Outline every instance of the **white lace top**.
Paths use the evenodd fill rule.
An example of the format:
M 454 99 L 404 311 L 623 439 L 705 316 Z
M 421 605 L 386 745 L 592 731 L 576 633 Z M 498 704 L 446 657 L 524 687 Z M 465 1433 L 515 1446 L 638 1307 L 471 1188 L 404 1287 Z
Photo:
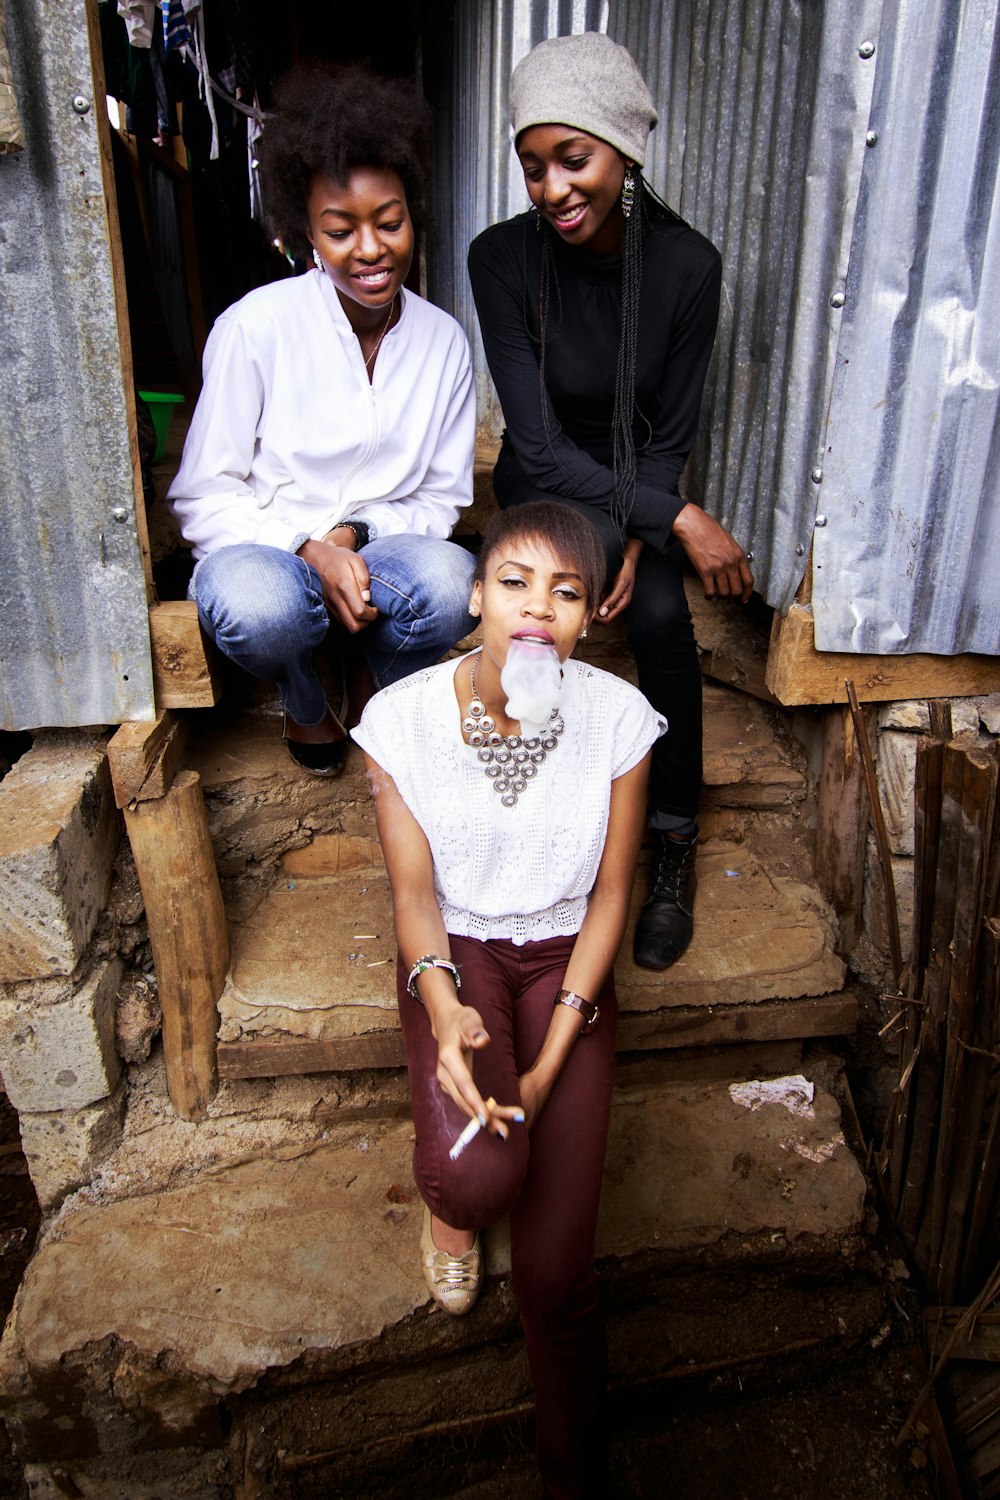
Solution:
M 447 931 L 481 940 L 506 937 L 518 945 L 580 930 L 607 836 L 611 781 L 636 766 L 667 725 L 635 687 L 608 673 L 570 658 L 565 664 L 561 709 L 566 730 L 513 807 L 503 806 L 473 748 L 464 743 L 454 690 L 455 660 L 419 672 L 382 690 L 368 704 L 353 737 L 390 776 L 428 839 L 433 859 L 436 892 Z

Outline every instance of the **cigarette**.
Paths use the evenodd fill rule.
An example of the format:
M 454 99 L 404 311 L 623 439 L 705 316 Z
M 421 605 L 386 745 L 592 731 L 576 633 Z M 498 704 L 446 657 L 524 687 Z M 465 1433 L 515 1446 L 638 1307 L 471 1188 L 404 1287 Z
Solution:
M 482 1128 L 477 1118 L 472 1118 L 449 1149 L 449 1158 L 455 1162 L 467 1146 L 475 1137 Z M 491 1112 L 496 1106 L 496 1101 L 492 1097 L 486 1101 L 486 1111 Z

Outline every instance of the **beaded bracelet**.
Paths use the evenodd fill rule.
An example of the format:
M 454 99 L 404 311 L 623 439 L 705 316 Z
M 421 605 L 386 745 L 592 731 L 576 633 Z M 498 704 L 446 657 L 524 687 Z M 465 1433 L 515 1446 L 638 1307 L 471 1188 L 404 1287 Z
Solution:
M 458 969 L 453 963 L 434 954 L 422 956 L 417 960 L 410 971 L 407 982 L 407 991 L 416 1001 L 423 1004 L 417 986 L 417 981 L 422 973 L 431 968 L 440 968 L 451 973 L 457 991 L 461 989 L 461 983 Z

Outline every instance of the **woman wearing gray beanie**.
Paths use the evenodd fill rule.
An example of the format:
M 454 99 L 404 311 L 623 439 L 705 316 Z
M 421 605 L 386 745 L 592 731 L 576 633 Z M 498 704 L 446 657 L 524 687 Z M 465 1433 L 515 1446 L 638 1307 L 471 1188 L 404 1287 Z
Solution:
M 658 118 L 648 89 L 628 50 L 599 33 L 543 41 L 516 65 L 510 83 L 510 119 L 532 209 L 481 234 L 469 249 L 469 269 L 488 361 L 507 424 L 493 482 L 502 508 L 547 497 L 582 509 L 598 528 L 606 549 L 609 584 L 596 619 L 608 621 L 623 613 L 643 693 L 670 725 L 653 753 L 650 795 L 654 852 L 650 890 L 635 932 L 634 961 L 648 968 L 663 969 L 679 958 L 691 939 L 701 762 L 701 679 L 682 579 L 685 554 L 701 577 L 706 594 L 749 598 L 753 581 L 745 551 L 720 524 L 678 494 L 678 483 L 694 438 L 718 314 L 722 262 L 715 248 L 655 197 L 641 176 L 648 136 Z

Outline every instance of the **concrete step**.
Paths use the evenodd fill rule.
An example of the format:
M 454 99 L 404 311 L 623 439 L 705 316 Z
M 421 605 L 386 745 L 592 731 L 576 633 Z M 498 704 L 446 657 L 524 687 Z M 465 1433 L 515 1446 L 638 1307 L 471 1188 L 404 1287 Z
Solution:
M 309 776 L 292 762 L 281 740 L 281 716 L 277 700 L 269 691 L 257 693 L 250 706 L 233 704 L 200 713 L 184 764 L 201 775 L 219 869 L 230 903 L 244 903 L 255 876 L 285 852 L 302 847 L 319 834 L 374 835 L 374 818 L 358 748 L 351 748 L 343 775 L 333 782 Z M 785 728 L 779 710 L 734 689 L 706 682 L 704 693 L 704 821 L 710 831 L 727 827 L 724 811 L 748 812 L 783 811 L 797 814 L 807 790 L 803 752 Z M 596 641 L 587 641 L 587 659 L 634 682 L 634 665 L 621 630 L 613 626 Z
M 640 868 L 629 931 L 615 970 L 621 1011 L 619 1047 L 624 1050 L 840 1034 L 853 1030 L 854 997 L 842 993 L 844 965 L 834 952 L 834 924 L 828 908 L 814 890 L 791 878 L 771 877 L 748 849 L 716 840 L 699 847 L 695 934 L 691 947 L 671 969 L 658 973 L 638 968 L 631 961 L 631 928 L 643 898 L 647 878 Z M 280 1037 L 327 1045 L 326 1062 L 317 1051 L 316 1067 L 364 1067 L 394 1065 L 402 1061 L 395 1001 L 395 949 L 389 888 L 376 841 L 328 837 L 288 856 L 257 909 L 232 927 L 232 967 L 220 1005 L 220 1040 L 228 1044 L 250 1044 Z M 226 1072 L 226 1048 L 219 1062 Z
M 329 1453 L 339 1478 L 357 1463 L 375 1467 L 412 1432 L 521 1409 L 531 1394 L 509 1286 L 503 1226 L 488 1236 L 491 1283 L 470 1318 L 452 1321 L 429 1303 L 418 1267 L 420 1207 L 410 1176 L 411 1126 L 403 1117 L 343 1118 L 321 1108 L 313 1080 L 313 1112 L 296 1138 L 242 1158 L 237 1123 L 262 1131 L 269 1084 L 225 1086 L 202 1126 L 183 1126 L 146 1098 L 103 1178 L 69 1202 L 46 1229 L 25 1276 L 0 1351 L 6 1415 L 21 1460 L 39 1465 L 39 1485 L 57 1469 L 63 1493 L 137 1500 L 154 1495 L 221 1500 L 250 1467 L 280 1478 L 237 1493 L 258 1496 L 296 1494 L 285 1458 L 297 1456 L 305 1469 Z M 865 1180 L 842 1134 L 834 1062 L 816 1056 L 805 1065 L 788 1049 L 727 1051 L 724 1058 L 705 1058 L 682 1079 L 666 1059 L 645 1059 L 620 1070 L 597 1242 L 610 1293 L 613 1377 L 619 1385 L 752 1366 L 761 1361 L 853 1342 L 870 1332 L 880 1307 L 855 1280 L 848 1298 L 836 1290 L 861 1253 Z M 165 1179 L 166 1137 L 189 1158 Z M 162 1081 L 151 1064 L 142 1091 L 162 1100 Z M 329 1485 L 301 1493 L 342 1493 Z M 308 1080 L 295 1080 L 305 1103 Z

